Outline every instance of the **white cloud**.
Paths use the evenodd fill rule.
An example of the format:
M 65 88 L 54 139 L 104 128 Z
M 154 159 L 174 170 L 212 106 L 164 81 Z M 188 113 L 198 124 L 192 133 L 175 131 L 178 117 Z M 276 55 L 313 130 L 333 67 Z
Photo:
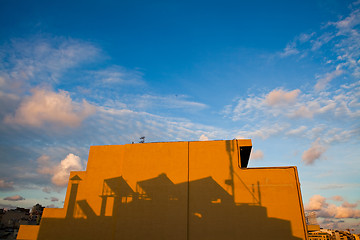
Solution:
M 234 105 L 227 105 L 223 113 L 229 116 L 234 121 L 238 121 L 244 119 L 269 119 L 278 122 L 282 116 L 284 121 L 288 121 L 288 119 L 300 118 L 311 119 L 317 117 L 326 116 L 330 119 L 343 120 L 341 121 L 354 119 L 360 117 L 360 86 L 359 88 L 360 81 L 351 84 L 345 85 L 334 91 L 324 91 L 319 93 L 310 91 L 307 93 L 301 93 L 299 89 L 288 91 L 281 89 L 275 89 L 265 94 L 258 96 L 250 96 L 244 99 L 237 100 Z M 345 116 L 351 118 L 344 118 Z
M 4 200 L 11 201 L 19 201 L 24 200 L 26 199 L 19 195 L 15 195 L 13 196 L 5 197 Z
M 43 155 L 37 159 L 38 167 L 37 171 L 39 174 L 48 175 L 52 176 L 51 181 L 53 184 L 59 187 L 64 187 L 68 183 L 68 179 L 70 175 L 70 171 L 79 171 L 83 169 L 80 157 L 71 153 L 58 164 L 56 164 L 50 160 L 50 157 L 46 155 Z M 44 192 L 49 193 L 51 192 L 51 189 L 48 187 L 43 189 Z
M 335 34 L 333 33 L 329 33 L 327 32 L 320 35 L 320 36 L 315 39 L 314 38 L 311 42 L 312 44 L 311 51 L 315 51 L 319 50 L 322 46 L 330 42 L 335 36 Z
M 338 35 L 343 35 L 349 32 L 352 32 L 353 28 L 358 25 L 360 24 L 360 12 L 357 8 L 357 10 L 355 10 L 348 16 L 342 20 L 341 20 L 337 22 L 329 23 L 331 26 L 331 24 L 335 26 L 336 26 L 339 31 L 337 34 Z
M 44 89 L 36 88 L 32 90 L 32 95 L 24 99 L 16 111 L 14 116 L 9 115 L 5 117 L 4 122 L 10 124 L 16 124 L 34 127 L 41 127 L 44 125 L 49 124 L 56 127 L 74 127 L 79 126 L 84 119 L 95 112 L 95 107 L 84 100 L 82 103 L 73 102 L 69 95 L 66 91 L 55 92 Z
M 320 144 L 318 139 L 316 141 L 312 143 L 311 147 L 303 153 L 302 157 L 302 161 L 307 165 L 313 164 L 316 160 L 320 158 L 325 151 L 325 147 Z
M 91 77 L 98 81 L 102 84 L 107 84 L 111 85 L 116 84 L 129 84 L 133 85 L 144 84 L 144 82 L 142 78 L 143 74 L 143 73 L 137 70 L 129 70 L 121 66 L 113 66 L 107 68 L 103 70 L 93 71 L 89 73 L 91 73 Z
M 56 185 L 57 186 L 66 186 L 68 182 L 70 171 L 79 171 L 83 169 L 81 162 L 80 157 L 70 153 L 66 158 L 61 161 L 59 165 L 55 167 L 54 172 L 54 174 L 52 178 L 52 183 Z
M 290 125 L 285 123 L 283 124 L 275 124 L 271 126 L 264 126 L 255 130 L 251 131 L 238 131 L 236 138 L 238 139 L 245 138 L 260 138 L 264 140 L 272 136 L 277 135 L 281 133 L 286 130 L 289 126 Z
M 97 129 L 102 132 L 98 134 L 97 140 L 105 144 L 115 144 L 120 141 L 125 142 L 136 142 L 140 136 L 146 136 L 147 141 L 170 141 L 199 140 L 199 136 L 204 135 L 209 138 L 214 139 L 232 139 L 234 135 L 229 136 L 229 132 L 223 130 L 219 128 L 214 127 L 192 122 L 186 119 L 182 118 L 166 117 L 141 111 L 134 111 L 127 109 L 120 109 L 108 107 L 99 107 L 96 119 L 89 124 L 92 129 Z M 108 122 L 113 122 L 110 126 Z M 114 134 L 114 132 L 118 132 L 119 134 Z M 100 128 L 96 127 L 98 126 L 103 126 Z
M 296 44 L 297 43 L 293 42 L 288 44 L 287 45 L 284 50 L 280 54 L 281 57 L 287 57 L 289 56 L 298 54 L 299 52 L 296 48 Z
M 335 22 L 329 22 L 320 29 L 318 33 L 306 34 L 300 34 L 287 44 L 284 51 L 279 55 L 282 56 L 299 55 L 299 58 L 308 55 L 319 55 L 323 54 L 322 48 L 326 48 L 326 52 L 330 52 L 324 59 L 324 64 L 333 64 L 335 69 L 335 70 L 326 73 L 322 73 L 315 84 L 315 90 L 320 91 L 324 90 L 330 81 L 339 76 L 350 74 L 357 78 L 360 78 L 360 44 L 359 46 L 360 38 L 359 30 L 360 18 L 360 10 L 356 7 L 352 10 L 349 15 Z
M 300 36 L 298 38 L 301 43 L 303 43 L 309 41 L 315 34 L 315 32 L 314 32 L 310 34 L 302 33 L 304 34 L 300 34 Z
M 304 133 L 307 128 L 306 126 L 301 126 L 295 129 L 292 129 L 286 132 L 286 135 L 298 135 Z
M 5 73 L 8 77 L 8 81 L 16 87 L 14 83 L 21 83 L 28 87 L 27 82 L 37 82 L 44 80 L 47 82 L 57 82 L 62 73 L 69 69 L 93 59 L 97 56 L 99 56 L 100 50 L 88 43 L 72 39 L 58 38 L 43 38 L 34 37 L 34 38 L 25 40 L 19 39 L 13 39 L 10 43 L 0 46 L 0 50 L 3 52 L 2 61 L 7 63 L 7 65 L 12 67 L 4 69 L 0 64 L 0 72 Z
M 321 97 L 317 99 L 314 99 L 310 100 L 299 104 L 298 105 L 293 111 L 289 111 L 288 116 L 292 118 L 313 118 L 315 114 L 316 115 L 319 115 L 324 114 L 333 110 L 335 110 L 337 105 L 335 101 L 331 100 L 332 99 L 327 100 Z
M 199 139 L 201 141 L 208 141 L 209 140 L 207 136 L 204 134 L 202 134 Z
M 333 71 L 329 73 L 326 73 L 325 76 L 322 77 L 318 79 L 316 85 L 314 86 L 315 90 L 320 91 L 324 89 L 325 89 L 326 85 L 332 80 L 337 77 L 343 74 L 343 70 L 340 69 L 339 64 L 338 67 Z
M 253 152 L 252 152 L 250 156 L 250 159 L 257 160 L 263 159 L 264 155 L 262 151 L 261 150 L 257 150 Z
M 188 97 L 183 95 L 156 96 L 154 95 L 145 94 L 137 97 L 135 97 L 131 100 L 132 104 L 130 102 L 129 105 L 132 105 L 134 109 L 149 109 L 153 108 L 166 109 L 184 109 L 187 111 L 195 110 L 199 110 L 207 108 L 207 105 L 202 103 L 187 100 Z

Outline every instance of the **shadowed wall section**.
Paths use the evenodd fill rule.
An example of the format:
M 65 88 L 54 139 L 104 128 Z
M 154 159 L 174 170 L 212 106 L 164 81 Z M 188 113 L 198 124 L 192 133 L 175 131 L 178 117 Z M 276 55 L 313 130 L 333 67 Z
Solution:
M 306 239 L 304 215 L 296 167 L 266 168 L 246 168 L 251 148 L 251 140 L 232 140 L 226 141 L 183 142 L 135 144 L 91 147 L 86 171 L 71 173 L 63 209 L 45 209 L 41 223 L 37 229 L 22 225 L 17 239 L 126 239 L 206 240 L 259 239 L 295 240 Z

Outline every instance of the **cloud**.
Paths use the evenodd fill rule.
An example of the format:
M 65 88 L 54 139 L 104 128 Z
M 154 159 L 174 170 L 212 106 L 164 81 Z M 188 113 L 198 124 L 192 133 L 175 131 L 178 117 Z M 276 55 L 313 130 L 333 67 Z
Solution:
M 345 208 L 354 208 L 358 206 L 358 203 L 352 203 L 352 204 L 346 201 L 344 201 L 341 206 Z
M 7 182 L 6 180 L 2 179 L 0 179 L 0 191 L 12 190 L 14 189 L 13 184 L 15 183 L 11 182 Z
M 311 147 L 303 153 L 302 158 L 302 160 L 306 165 L 310 165 L 314 163 L 315 161 L 316 160 L 320 158 L 325 151 L 325 147 L 320 144 L 318 139 L 316 141 L 312 143 Z
M 209 140 L 207 136 L 204 134 L 202 134 L 199 139 L 201 141 L 208 141 Z
M 281 133 L 286 130 L 289 126 L 289 125 L 285 123 L 283 124 L 275 124 L 271 126 L 264 126 L 255 130 L 251 131 L 238 131 L 236 138 L 238 139 L 245 138 L 260 138 L 264 140 L 272 136 L 277 135 Z
M 298 89 L 291 91 L 285 91 L 281 89 L 276 89 L 272 91 L 265 97 L 265 101 L 268 105 L 272 106 L 276 106 L 280 105 L 281 106 L 285 105 L 294 104 L 295 103 L 300 92 L 300 90 Z
M 323 57 L 324 52 L 321 48 L 326 49 L 326 56 L 323 58 L 326 65 L 331 64 L 335 69 L 335 70 L 320 74 L 321 77 L 317 79 L 315 86 L 315 91 L 321 91 L 325 89 L 329 82 L 337 77 L 350 74 L 358 78 L 360 77 L 360 66 L 359 62 L 360 52 L 360 35 L 358 30 L 360 22 L 360 10 L 356 7 L 346 16 L 338 21 L 326 23 L 317 33 L 314 32 L 310 34 L 301 34 L 288 43 L 280 56 L 285 57 L 293 55 L 299 55 L 299 59 L 307 55 Z
M 338 195 L 331 197 L 331 199 L 335 201 L 340 201 L 340 202 L 344 201 L 343 197 Z
M 44 208 L 59 208 L 53 204 L 49 204 L 51 205 L 48 205 Z
M 84 119 L 95 112 L 95 107 L 84 100 L 82 103 L 73 102 L 69 95 L 69 93 L 65 91 L 54 92 L 46 89 L 36 88 L 32 90 L 32 95 L 24 99 L 21 103 L 14 116 L 9 115 L 5 117 L 4 121 L 8 124 L 17 124 L 25 126 L 40 127 L 46 124 L 49 124 L 56 127 L 74 127 L 79 126 Z
M 304 33 L 300 34 L 299 38 L 298 36 L 299 42 L 304 43 L 310 40 L 315 34 L 315 32 L 313 32 L 309 34 Z
M 54 202 L 59 201 L 59 199 L 55 197 L 51 197 L 51 201 Z
M 296 43 L 294 42 L 292 42 L 288 44 L 287 45 L 284 50 L 280 54 L 281 57 L 287 57 L 289 56 L 298 54 L 299 52 L 296 48 Z
M 96 116 L 96 120 L 89 122 L 90 126 L 89 127 L 95 131 L 99 130 L 96 134 L 96 141 L 105 144 L 116 144 L 120 141 L 129 143 L 133 141 L 136 142 L 140 136 L 146 136 L 147 142 L 156 141 L 178 141 L 199 140 L 199 136 L 204 135 L 212 139 L 233 138 L 234 134 L 229 136 L 229 132 L 219 128 L 196 123 L 184 118 L 168 117 L 141 111 L 135 111 L 127 109 L 119 109 L 115 107 L 99 107 L 98 112 Z M 121 135 L 113 134 L 118 131 Z M 90 134 L 94 135 L 96 133 L 93 132 Z M 107 124 L 111 121 L 111 125 Z M 101 128 L 96 126 L 104 126 Z
M 51 181 L 53 184 L 59 187 L 63 187 L 67 185 L 70 174 L 70 171 L 79 171 L 83 169 L 80 157 L 70 153 L 66 158 L 62 160 L 59 164 L 55 164 L 54 162 L 50 161 L 50 157 L 46 155 L 43 155 L 37 159 L 38 167 L 37 172 L 44 175 L 48 175 L 52 176 Z M 50 193 L 51 189 L 47 187 L 48 188 L 43 188 L 43 192 Z
M 41 190 L 46 193 L 51 193 L 51 188 L 49 187 L 45 187 Z
M 358 25 L 360 24 L 360 11 L 357 9 L 350 13 L 351 14 L 342 20 L 336 21 L 338 22 L 329 23 L 329 25 L 334 25 L 340 31 L 336 34 L 339 35 L 343 35 L 350 32 L 351 33 L 353 28 Z
M 341 206 L 338 206 L 334 204 L 331 204 L 327 203 L 326 198 L 320 195 L 314 195 L 309 199 L 309 203 L 305 205 L 305 210 L 308 211 L 315 211 L 318 217 L 327 218 L 328 221 L 333 221 L 330 219 L 334 218 L 336 219 L 349 218 L 353 218 L 357 219 L 360 218 L 360 210 L 355 208 L 359 205 L 357 203 L 353 204 L 351 204 L 345 201 Z M 337 198 L 342 198 L 339 196 L 337 196 Z
M 146 94 L 131 99 L 132 103 L 128 104 L 133 107 L 135 109 L 149 109 L 153 108 L 166 109 L 183 109 L 187 111 L 196 110 L 200 110 L 204 109 L 208 107 L 207 105 L 202 103 L 191 101 L 189 101 L 187 96 L 181 95 L 158 96 Z
M 290 130 L 285 134 L 288 135 L 298 135 L 304 133 L 304 131 L 308 128 L 305 126 L 301 126 L 295 129 Z
M 312 92 L 305 93 L 301 93 L 299 89 L 288 91 L 281 89 L 275 89 L 265 94 L 258 96 L 250 96 L 244 99 L 240 99 L 235 102 L 235 105 L 227 105 L 224 110 L 223 113 L 230 117 L 234 121 L 238 121 L 245 118 L 260 119 L 269 119 L 274 118 L 275 121 L 279 122 L 279 117 L 283 117 L 285 120 L 297 118 L 306 118 L 310 119 L 318 116 L 322 116 L 326 115 L 334 117 L 338 117 L 346 115 L 352 118 L 360 117 L 359 86 L 360 82 L 356 82 L 356 83 L 345 85 L 336 91 L 316 93 Z
M 79 171 L 83 169 L 81 162 L 80 157 L 70 153 L 66 158 L 62 160 L 58 166 L 54 169 L 54 174 L 52 178 L 52 183 L 56 185 L 57 186 L 66 186 L 70 175 L 70 171 Z
M 263 159 L 264 155 L 262 151 L 261 150 L 257 150 L 253 152 L 252 152 L 250 156 L 250 159 L 257 160 Z
M 90 72 L 91 77 L 98 81 L 102 84 L 114 85 L 115 84 L 126 84 L 135 85 L 144 84 L 144 82 L 142 78 L 143 74 L 143 73 L 137 70 L 129 70 L 121 66 L 112 66 L 103 70 L 93 71 Z
M 46 82 L 51 83 L 57 82 L 62 74 L 66 71 L 79 65 L 90 61 L 100 56 L 100 50 L 93 45 L 85 42 L 73 39 L 68 39 L 59 37 L 55 38 L 50 38 L 34 37 L 29 39 L 14 39 L 0 47 L 2 62 L 7 64 L 0 65 L 0 75 L 6 76 L 6 80 L 8 83 L 10 89 L 20 89 L 22 84 L 24 88 L 27 87 L 33 83 L 37 83 L 45 80 Z M 2 67 L 6 65 L 6 69 Z
M 329 100 L 320 97 L 320 98 L 307 101 L 298 105 L 293 111 L 288 111 L 290 112 L 286 115 L 292 118 L 312 118 L 316 115 L 326 114 L 327 113 L 333 111 L 333 114 L 335 114 L 336 105 L 337 105 L 335 101 L 329 99 Z
M 7 211 L 7 210 L 11 209 L 15 209 L 17 207 L 11 204 L 8 204 L 0 203 L 0 208 L 2 208 Z
M 305 210 L 309 211 L 313 211 L 322 209 L 322 208 L 327 206 L 326 199 L 326 198 L 320 195 L 314 195 L 309 199 L 309 203 L 306 205 L 305 206 Z
M 54 170 L 54 164 L 50 161 L 50 157 L 47 155 L 42 155 L 37 159 L 38 167 L 37 172 L 41 174 L 49 174 L 49 175 L 53 174 Z M 49 190 L 44 191 L 45 192 Z
M 332 218 L 360 218 L 360 210 L 358 209 L 351 208 L 349 207 L 337 206 L 333 204 L 329 204 L 327 208 L 321 210 L 318 215 L 319 217 Z
M 24 200 L 26 199 L 19 195 L 15 195 L 13 196 L 5 197 L 4 200 L 11 201 L 19 201 Z
M 336 189 L 343 188 L 346 186 L 343 184 L 327 184 L 325 185 L 320 187 L 320 189 L 326 190 L 331 189 Z
M 340 65 L 338 65 L 336 69 L 333 71 L 329 73 L 326 73 L 325 76 L 322 77 L 318 79 L 316 85 L 314 87 L 316 91 L 320 91 L 324 89 L 329 82 L 335 78 L 343 74 L 343 70 L 340 69 Z

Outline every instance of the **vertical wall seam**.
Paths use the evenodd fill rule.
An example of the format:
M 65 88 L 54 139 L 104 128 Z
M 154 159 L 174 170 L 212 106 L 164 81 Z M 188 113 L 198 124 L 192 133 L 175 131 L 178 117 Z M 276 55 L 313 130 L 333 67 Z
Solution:
M 189 158 L 190 152 L 189 148 L 190 142 L 188 142 L 188 157 L 187 162 L 188 160 L 188 165 L 187 170 L 188 168 L 187 175 L 187 240 L 191 239 L 190 238 L 189 229 L 190 226 L 189 225 L 190 210 L 189 208 L 190 192 L 189 181 L 190 177 L 189 174 L 190 176 L 190 168 L 189 164 L 190 162 Z

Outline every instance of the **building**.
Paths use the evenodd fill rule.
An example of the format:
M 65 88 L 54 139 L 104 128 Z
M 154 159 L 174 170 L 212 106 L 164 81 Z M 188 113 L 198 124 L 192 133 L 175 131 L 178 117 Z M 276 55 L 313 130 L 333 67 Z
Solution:
M 305 212 L 305 217 L 307 225 L 318 225 L 317 220 L 316 212 L 312 211 L 310 212 Z
M 91 147 L 86 171 L 71 172 L 64 207 L 60 209 L 45 208 L 39 226 L 21 226 L 17 239 L 122 239 L 213 240 L 247 239 L 256 240 L 263 239 L 294 240 L 307 239 L 307 231 L 296 167 L 247 168 L 252 145 L 250 140 L 226 140 L 220 141 L 149 143 Z
M 5 211 L 4 215 L 2 216 L 1 223 L 5 228 L 19 228 L 21 222 L 25 222 L 28 221 L 30 214 L 30 210 L 28 209 L 17 207 L 16 209 L 12 209 Z

